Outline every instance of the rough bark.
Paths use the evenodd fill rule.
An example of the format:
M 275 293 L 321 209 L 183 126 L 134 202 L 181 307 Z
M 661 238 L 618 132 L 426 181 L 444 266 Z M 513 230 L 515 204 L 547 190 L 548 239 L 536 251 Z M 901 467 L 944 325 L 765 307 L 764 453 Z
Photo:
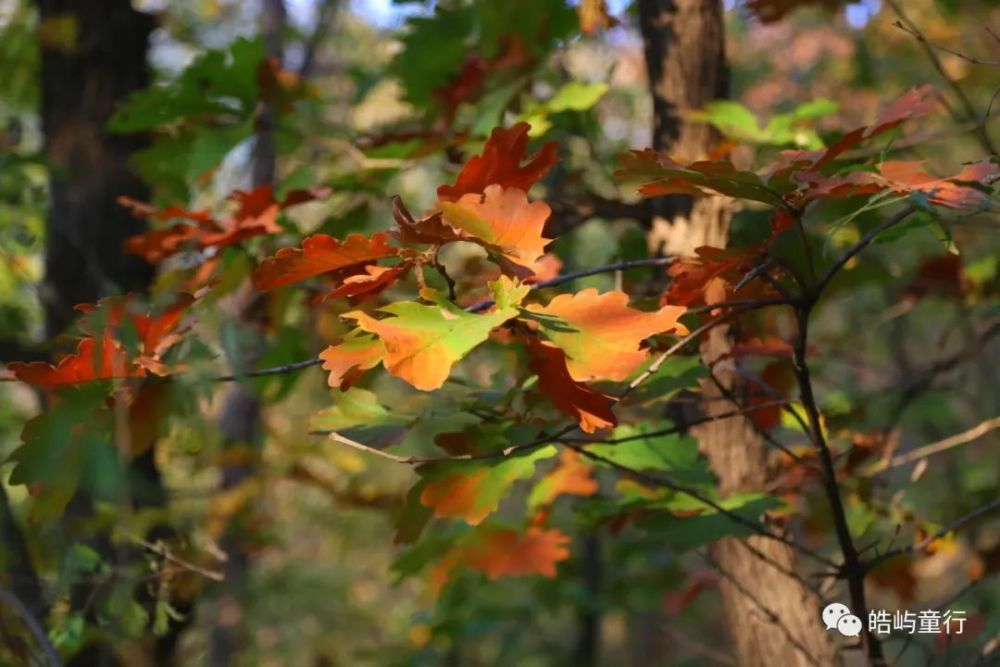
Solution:
M 796 556 L 790 548 L 772 540 L 751 537 L 749 541 L 766 559 L 754 554 L 740 539 L 726 538 L 714 544 L 709 551 L 722 576 L 720 586 L 726 622 L 739 665 L 749 667 L 834 665 L 834 650 L 819 617 L 820 600 L 796 578 L 786 575 L 782 570 L 796 571 Z M 728 93 L 722 5 L 721 0 L 640 0 L 638 6 L 654 110 L 654 148 L 680 159 L 697 159 L 707 154 L 719 139 L 707 125 L 687 122 L 684 114 Z M 768 458 L 762 439 L 747 419 L 738 417 L 711 422 L 693 430 L 718 479 L 722 495 L 762 489 L 769 477 Z M 700 245 L 726 246 L 729 227 L 728 203 L 723 199 L 676 196 L 656 199 L 649 237 L 650 251 L 687 255 Z M 705 414 L 722 414 L 734 408 L 720 397 L 741 394 L 740 381 L 731 359 L 714 364 L 715 381 L 704 382 Z M 732 343 L 728 329 L 721 327 L 715 329 L 701 348 L 704 361 L 710 365 L 726 355 Z

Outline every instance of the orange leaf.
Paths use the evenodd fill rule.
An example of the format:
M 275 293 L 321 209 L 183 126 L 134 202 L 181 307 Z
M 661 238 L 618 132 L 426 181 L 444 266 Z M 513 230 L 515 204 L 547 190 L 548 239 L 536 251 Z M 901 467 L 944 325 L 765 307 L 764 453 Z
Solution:
M 586 497 L 596 494 L 599 485 L 592 475 L 592 465 L 581 462 L 579 453 L 565 448 L 561 454 L 558 466 L 540 480 L 531 494 L 529 504 L 532 508 L 549 505 L 561 495 L 570 495 Z
M 366 263 L 398 254 L 398 250 L 388 244 L 389 238 L 386 233 L 380 232 L 369 238 L 357 233 L 351 234 L 342 242 L 326 234 L 315 234 L 303 240 L 301 248 L 282 248 L 272 257 L 263 260 L 253 274 L 254 287 L 261 291 L 273 290 L 311 277 L 342 270 L 349 270 L 348 275 L 364 272 Z
M 566 294 L 557 295 L 547 306 L 530 305 L 526 309 L 538 315 L 541 329 L 545 336 L 566 353 L 568 373 L 572 379 L 581 382 L 601 379 L 620 381 L 628 377 L 647 357 L 647 351 L 640 348 L 640 343 L 654 334 L 670 332 L 686 335 L 687 329 L 677 320 L 685 311 L 684 307 L 667 305 L 654 312 L 639 311 L 628 306 L 628 295 L 617 290 L 598 295 L 597 289 L 590 288 L 572 295 Z
M 487 470 L 477 470 L 470 473 L 455 472 L 438 480 L 429 481 L 420 494 L 420 503 L 434 510 L 434 516 L 438 518 L 451 517 L 462 517 L 471 525 L 478 525 L 496 508 L 477 503 L 481 485 L 487 478 Z
M 570 538 L 557 530 L 532 526 L 521 532 L 505 528 L 483 527 L 463 537 L 432 566 L 428 579 L 428 594 L 434 598 L 451 578 L 456 568 L 461 567 L 485 573 L 490 580 L 505 576 L 539 575 L 552 578 L 556 576 L 558 563 L 568 558 Z
M 550 578 L 555 578 L 557 563 L 568 558 L 570 538 L 557 530 L 532 527 L 521 533 L 508 529 L 489 529 L 481 532 L 478 540 L 466 545 L 461 561 L 471 569 L 484 572 L 490 580 L 504 576 L 519 576 L 537 574 Z
M 614 399 L 592 389 L 586 385 L 575 381 L 570 375 L 566 365 L 566 356 L 560 349 L 532 338 L 528 345 L 530 370 L 539 376 L 539 390 L 549 397 L 557 409 L 576 419 L 584 432 L 592 433 L 599 429 L 617 426 L 617 421 L 611 407 Z
M 977 183 L 981 185 L 989 185 L 1000 176 L 1000 167 L 989 161 L 985 161 L 967 165 L 955 176 L 948 178 L 939 178 L 931 175 L 924 170 L 921 162 L 899 161 L 885 161 L 879 167 L 880 173 L 894 190 L 901 193 L 920 192 L 927 194 L 930 202 L 940 206 L 957 209 L 980 207 L 990 198 L 988 194 L 978 189 L 961 183 Z
M 543 201 L 529 202 L 524 191 L 514 188 L 504 188 L 499 185 L 489 185 L 482 194 L 466 194 L 455 203 L 443 202 L 440 205 L 446 221 L 454 227 L 464 232 L 467 240 L 476 241 L 500 254 L 505 271 L 523 277 L 532 275 L 531 266 L 543 256 L 546 245 L 552 241 L 542 236 L 545 224 L 552 210 Z
M 461 170 L 454 186 L 442 185 L 437 190 L 438 198 L 444 202 L 455 201 L 467 194 L 482 194 L 489 185 L 498 185 L 504 188 L 516 188 L 527 192 L 558 160 L 556 156 L 557 143 L 548 141 L 538 152 L 526 157 L 530 126 L 524 122 L 516 124 L 509 129 L 495 128 L 486 143 L 481 155 L 470 158 Z
M 379 339 L 371 336 L 357 335 L 350 335 L 339 343 L 331 345 L 318 355 L 323 361 L 323 369 L 329 372 L 328 383 L 330 387 L 338 387 L 342 390 L 348 389 L 360 376 L 363 372 L 376 366 L 383 358 L 385 354 L 385 348 Z
M 619 21 L 609 13 L 606 0 L 581 0 L 578 9 L 581 33 L 588 35 L 619 26 Z

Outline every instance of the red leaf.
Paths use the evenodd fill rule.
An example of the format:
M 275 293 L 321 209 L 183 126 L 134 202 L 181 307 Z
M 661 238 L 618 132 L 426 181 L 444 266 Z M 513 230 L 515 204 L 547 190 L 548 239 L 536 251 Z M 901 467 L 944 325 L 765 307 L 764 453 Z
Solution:
M 315 234 L 303 240 L 301 248 L 285 248 L 278 251 L 273 257 L 265 259 L 257 268 L 253 275 L 254 287 L 261 291 L 273 290 L 308 278 L 341 270 L 349 269 L 347 276 L 365 272 L 366 264 L 378 259 L 398 255 L 398 250 L 388 244 L 389 236 L 381 231 L 369 238 L 357 233 L 351 234 L 343 242 L 324 234 Z
M 489 185 L 499 185 L 504 188 L 516 188 L 526 192 L 545 175 L 549 168 L 559 160 L 556 156 L 557 144 L 549 141 L 537 152 L 530 156 L 526 155 L 529 138 L 528 134 L 530 126 L 522 121 L 507 129 L 495 128 L 483 149 L 482 155 L 471 157 L 460 172 L 454 186 L 443 185 L 438 188 L 438 196 L 441 201 L 455 201 L 467 194 L 482 194 Z
M 219 249 L 253 237 L 281 232 L 282 228 L 277 223 L 277 216 L 281 210 L 326 196 L 329 191 L 325 189 L 291 190 L 281 202 L 274 200 L 272 185 L 262 185 L 248 192 L 237 190 L 228 199 L 238 205 L 234 214 L 218 222 L 206 211 L 188 211 L 178 207 L 169 207 L 161 211 L 127 198 L 119 198 L 119 203 L 131 209 L 136 216 L 160 219 L 185 218 L 196 224 L 177 224 L 164 229 L 157 229 L 126 239 L 124 246 L 126 251 L 143 257 L 151 263 L 157 263 L 178 252 L 188 245 L 201 249 L 212 248 Z
M 405 261 L 394 266 L 366 265 L 363 272 L 345 277 L 338 287 L 323 297 L 324 299 L 347 298 L 354 304 L 366 299 L 375 297 L 404 276 L 410 271 L 413 265 L 413 261 Z
M 913 88 L 883 110 L 875 122 L 870 125 L 857 128 L 847 133 L 831 147 L 815 151 L 790 150 L 781 152 L 778 161 L 765 171 L 770 175 L 797 170 L 817 170 L 828 164 L 838 156 L 865 141 L 896 127 L 906 120 L 923 116 L 933 111 L 937 104 L 937 97 L 934 88 L 928 84 L 918 88 Z
M 616 426 L 617 422 L 612 409 L 613 399 L 592 389 L 585 384 L 573 380 L 567 368 L 565 354 L 558 348 L 532 338 L 528 344 L 530 370 L 539 376 L 539 390 L 549 397 L 557 409 L 577 420 L 582 430 L 588 433 L 592 433 L 599 429 Z
M 132 364 L 125 349 L 111 336 L 110 332 L 106 332 L 100 339 L 86 338 L 80 341 L 76 352 L 63 358 L 55 365 L 42 362 L 15 362 L 8 364 L 7 368 L 22 382 L 51 389 L 88 381 L 130 377 L 140 377 L 145 375 L 145 370 Z
M 593 466 L 581 462 L 579 453 L 566 448 L 560 455 L 559 464 L 539 481 L 534 490 L 531 497 L 532 507 L 547 506 L 563 495 L 571 495 L 583 497 L 594 495 L 598 490 L 598 484 L 592 475 Z
M 766 366 L 760 374 L 760 379 L 763 383 L 752 381 L 748 384 L 752 394 L 746 404 L 751 408 L 780 400 L 789 392 L 794 384 L 794 378 L 789 364 L 785 362 L 772 362 Z M 751 410 L 748 414 L 749 418 L 759 430 L 766 432 L 780 426 L 783 407 L 779 405 L 764 408 Z

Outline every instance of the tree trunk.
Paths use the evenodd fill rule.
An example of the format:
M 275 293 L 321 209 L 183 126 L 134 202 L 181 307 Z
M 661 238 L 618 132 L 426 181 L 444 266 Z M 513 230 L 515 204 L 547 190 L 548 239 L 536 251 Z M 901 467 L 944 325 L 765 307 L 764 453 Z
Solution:
M 780 571 L 797 569 L 795 553 L 788 547 L 767 538 L 752 537 L 748 541 L 766 560 L 749 550 L 741 539 L 722 539 L 710 548 L 712 559 L 722 575 L 720 583 L 724 614 L 739 665 L 747 667 L 833 665 L 834 649 L 820 620 L 820 600 L 799 580 Z M 718 138 L 706 124 L 686 122 L 685 114 L 727 94 L 728 82 L 725 53 L 722 1 L 718 0 L 639 0 L 639 16 L 654 107 L 653 147 L 683 161 L 704 158 Z M 736 417 L 711 422 L 693 430 L 718 479 L 722 495 L 763 489 L 770 474 L 762 438 L 746 418 Z M 726 246 L 729 227 L 729 209 L 726 199 L 673 196 L 655 200 L 649 241 L 652 253 L 689 254 L 700 245 Z M 705 414 L 722 414 L 734 408 L 723 399 L 727 392 L 739 396 L 742 388 L 731 359 L 714 364 L 715 380 L 704 383 Z M 710 366 L 730 350 L 731 340 L 727 327 L 715 327 L 702 347 L 703 360 Z
M 146 291 L 153 277 L 153 266 L 123 250 L 123 240 L 144 230 L 146 224 L 117 203 L 120 195 L 147 201 L 151 191 L 129 164 L 132 154 L 149 144 L 144 134 L 112 134 L 105 129 L 111 116 L 129 95 L 150 85 L 150 74 L 147 62 L 150 35 L 157 25 L 154 16 L 134 10 L 129 0 L 38 0 L 41 61 L 41 113 L 46 155 L 50 169 L 50 197 L 47 225 L 45 276 L 41 291 L 48 337 L 60 335 L 75 319 L 74 305 L 112 294 Z M 151 442 L 145 452 L 129 464 L 131 501 L 135 507 L 163 506 L 166 498 Z M 116 664 L 115 650 L 108 642 L 94 642 L 75 654 L 67 664 L 94 667 Z M 178 628 L 156 641 L 160 664 L 169 664 Z M 106 560 L 139 558 L 136 553 L 116 553 L 105 538 L 92 542 Z M 89 499 L 78 493 L 67 514 L 86 515 L 92 510 Z M 74 598 L 83 604 L 93 596 L 93 585 L 85 582 L 74 587 Z M 154 540 L 172 534 L 168 526 L 155 526 L 148 537 Z
M 221 592 L 220 609 L 229 608 L 236 612 L 232 623 L 217 623 L 212 632 L 208 665 L 222 667 L 231 664 L 249 638 L 247 631 L 237 619 L 241 619 L 246 587 L 252 561 L 239 520 L 223 536 L 222 546 L 227 555 L 224 571 L 225 583 Z M 227 391 L 221 411 L 220 425 L 225 447 L 232 449 L 243 449 L 249 456 L 244 463 L 229 466 L 223 471 L 222 490 L 234 489 L 257 473 L 257 461 L 262 443 L 262 408 L 259 396 L 251 384 L 236 383 Z M 257 106 L 255 124 L 255 141 L 250 164 L 253 186 L 274 185 L 276 180 L 277 158 L 275 140 L 276 109 L 263 100 Z M 265 342 L 263 333 L 266 316 L 265 297 L 247 284 L 235 298 L 232 307 L 234 317 L 245 327 L 254 332 L 254 340 L 238 362 L 250 367 L 262 353 Z M 281 62 L 283 58 L 283 36 L 286 26 L 286 9 L 283 0 L 261 0 L 259 26 L 267 57 Z M 256 511 L 252 504 L 240 513 L 247 515 Z
M 50 168 L 50 209 L 47 221 L 47 240 L 42 297 L 48 337 L 60 334 L 74 319 L 73 306 L 111 293 L 145 289 L 152 277 L 152 268 L 140 258 L 122 252 L 123 240 L 143 230 L 144 224 L 116 202 L 123 195 L 145 200 L 150 191 L 128 164 L 131 154 L 147 144 L 143 135 L 113 135 L 106 130 L 106 124 L 118 105 L 131 93 L 148 85 L 147 49 L 155 21 L 152 16 L 135 11 L 128 0 L 39 0 L 42 98 L 42 124 L 45 136 L 45 152 Z

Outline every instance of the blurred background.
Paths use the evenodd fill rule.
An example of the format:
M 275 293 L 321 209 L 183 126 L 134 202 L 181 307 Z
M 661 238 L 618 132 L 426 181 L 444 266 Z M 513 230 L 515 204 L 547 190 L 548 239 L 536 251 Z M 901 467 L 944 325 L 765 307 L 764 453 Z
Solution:
M 427 209 L 462 159 L 448 142 L 458 134 L 482 140 L 494 126 L 527 119 L 535 136 L 558 140 L 563 163 L 544 184 L 544 195 L 558 215 L 556 252 L 567 271 L 646 255 L 646 229 L 623 208 L 636 200 L 612 178 L 617 154 L 652 144 L 652 112 L 641 36 L 632 2 L 612 0 L 589 31 L 577 2 L 540 0 L 524 11 L 545 21 L 547 38 L 525 45 L 505 38 L 532 28 L 511 24 L 502 3 L 440 3 L 402 0 L 112 1 L 0 0 L 0 362 L 50 358 L 77 302 L 90 301 L 111 281 L 121 290 L 164 292 L 180 285 L 191 260 L 177 259 L 156 271 L 119 246 L 143 224 L 113 202 L 120 195 L 193 209 L 217 206 L 231 191 L 259 183 L 256 109 L 263 86 L 282 112 L 273 132 L 274 178 L 282 189 L 326 185 L 333 195 L 287 213 L 299 233 L 385 230 L 394 193 L 416 211 Z M 410 469 L 350 450 L 316 445 L 309 418 L 331 401 L 320 369 L 260 380 L 255 386 L 268 402 L 261 418 L 259 462 L 233 482 L 240 454 L 226 447 L 225 394 L 207 382 L 184 384 L 151 463 L 162 477 L 153 498 L 124 515 L 110 506 L 74 523 L 32 497 L 32 486 L 4 484 L 0 504 L 0 579 L 26 599 L 45 600 L 45 630 L 64 656 L 71 656 L 98 631 L 115 634 L 117 661 L 127 665 L 257 665 L 268 667 L 471 665 L 732 665 L 712 571 L 695 555 L 667 549 L 656 536 L 625 529 L 615 536 L 574 533 L 573 554 L 555 578 L 486 579 L 477 573 L 461 573 L 439 597 L 428 593 L 427 577 L 399 560 L 394 513 L 414 480 Z M 941 174 L 956 173 L 963 162 L 987 158 L 999 139 L 1000 3 L 987 0 L 756 2 L 725 1 L 732 105 L 704 111 L 723 135 L 741 143 L 732 159 L 747 166 L 783 147 L 818 148 L 826 137 L 870 122 L 885 105 L 916 84 L 934 83 L 946 102 L 938 112 L 893 139 L 892 150 Z M 876 245 L 863 268 L 851 273 L 851 291 L 832 298 L 815 325 L 816 371 L 829 429 L 862 450 L 876 431 L 908 448 L 942 439 L 1000 414 L 996 334 L 999 243 L 996 214 L 987 212 Z M 902 558 L 872 575 L 873 608 L 932 608 L 943 603 L 968 611 L 968 645 L 917 638 L 898 664 L 967 664 L 1000 629 L 1000 587 L 988 577 L 1000 568 L 999 527 L 986 523 L 962 540 L 946 540 L 931 554 Z M 929 466 L 845 484 L 845 498 L 855 534 L 891 539 L 894 527 L 920 516 L 932 526 L 998 496 L 998 435 L 990 431 L 934 458 Z M 144 591 L 158 604 L 139 604 L 126 592 L 95 625 L 71 603 L 78 581 L 109 571 L 89 537 L 113 526 L 133 536 L 166 525 L 179 572 Z M 335 306 L 304 310 L 273 303 L 263 367 L 294 362 L 343 332 Z M 22 427 L 44 404 L 28 386 L 3 381 L 0 385 L 0 460 L 19 446 Z M 199 314 L 205 358 L 252 334 L 223 305 Z M 415 447 L 469 424 L 446 396 L 405 437 Z M 814 491 L 789 495 L 803 515 L 807 539 L 821 543 L 831 526 Z M 368 386 L 400 415 L 427 408 L 389 380 Z M 253 264 L 246 252 L 215 256 L 222 281 L 240 282 Z M 275 81 L 262 83 L 256 64 L 277 47 L 285 67 Z M 248 562 L 222 585 L 209 576 L 233 566 L 221 554 L 235 543 Z M 504 372 L 499 353 L 468 371 L 474 379 Z M 0 638 L 0 664 L 25 665 L 14 641 Z M 861 219 L 828 231 L 833 244 L 857 239 Z M 761 215 L 751 209 L 736 213 L 733 235 L 737 240 Z M 68 237 L 51 231 L 75 215 L 94 221 Z M 80 483 L 100 490 L 116 472 L 86 471 Z M 600 626 L 600 648 L 579 645 L 586 623 Z M 601 274 L 577 284 L 611 289 L 616 276 Z M 366 425 L 345 411 L 329 416 L 334 424 Z M 840 221 L 847 212 L 832 206 L 817 215 Z

